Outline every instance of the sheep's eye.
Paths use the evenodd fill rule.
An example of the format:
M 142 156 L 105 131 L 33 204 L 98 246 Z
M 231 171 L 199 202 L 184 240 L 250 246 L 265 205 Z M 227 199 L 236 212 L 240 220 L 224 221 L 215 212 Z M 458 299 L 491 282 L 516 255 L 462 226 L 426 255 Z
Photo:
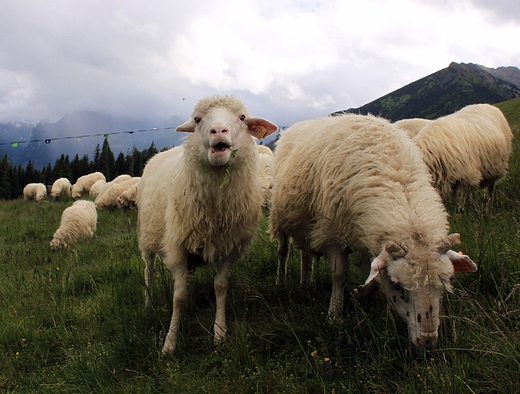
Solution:
M 394 289 L 398 291 L 404 291 L 399 283 L 392 281 L 391 280 L 391 284 L 393 288 Z
M 201 121 L 201 118 L 199 117 L 195 117 L 194 119 L 197 124 Z
M 245 115 L 242 115 L 238 118 L 242 121 L 244 121 L 246 117 Z

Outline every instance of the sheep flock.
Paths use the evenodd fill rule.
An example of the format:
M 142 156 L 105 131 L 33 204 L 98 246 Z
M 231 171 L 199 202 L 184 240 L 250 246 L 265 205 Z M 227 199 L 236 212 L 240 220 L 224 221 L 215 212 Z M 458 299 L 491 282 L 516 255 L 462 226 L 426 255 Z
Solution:
M 49 191 L 50 200 L 70 198 L 73 203 L 63 210 L 59 227 L 49 245 L 52 249 L 68 248 L 75 242 L 94 235 L 100 210 L 123 209 L 136 210 L 138 247 L 144 264 L 144 306 L 164 302 L 153 295 L 157 256 L 174 277 L 172 315 L 162 348 L 163 355 L 172 353 L 177 345 L 181 315 L 187 301 L 189 277 L 196 267 L 211 266 L 215 270 L 214 283 L 216 302 L 213 337 L 216 344 L 227 336 L 226 301 L 230 273 L 234 264 L 245 256 L 258 230 L 262 215 L 267 216 L 270 236 L 278 252 L 276 286 L 287 286 L 287 261 L 291 243 L 300 251 L 301 274 L 300 285 L 311 290 L 315 284 L 313 269 L 319 256 L 323 256 L 330 266 L 332 285 L 327 317 L 331 323 L 342 319 L 350 257 L 368 256 L 367 280 L 351 291 L 356 298 L 367 297 L 379 288 L 390 305 L 407 325 L 410 344 L 432 348 L 437 342 L 443 292 L 452 290 L 451 278 L 458 272 L 472 272 L 478 268 L 469 256 L 453 251 L 461 242 L 460 234 L 447 232 L 450 227 L 447 201 L 453 197 L 458 213 L 469 203 L 471 190 L 485 188 L 491 205 L 497 182 L 506 176 L 513 137 L 506 119 L 496 107 L 486 104 L 470 105 L 453 114 L 436 119 L 403 119 L 393 123 L 380 117 L 350 114 L 301 121 L 280 132 L 272 149 L 257 142 L 279 130 L 276 125 L 265 119 L 251 116 L 245 105 L 234 96 L 214 96 L 200 99 L 188 120 L 175 129 L 187 135 L 181 145 L 156 154 L 147 162 L 141 177 L 122 175 L 110 181 L 99 171 L 81 177 L 73 184 L 66 178 L 57 179 L 50 188 L 40 183 L 27 184 L 22 194 L 25 200 L 45 201 Z

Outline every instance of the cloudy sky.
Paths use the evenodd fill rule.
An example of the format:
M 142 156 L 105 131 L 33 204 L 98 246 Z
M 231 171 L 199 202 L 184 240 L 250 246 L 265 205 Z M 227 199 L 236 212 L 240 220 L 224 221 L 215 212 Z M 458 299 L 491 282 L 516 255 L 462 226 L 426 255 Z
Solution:
M 407 84 L 446 67 L 452 62 L 476 63 L 490 67 L 520 66 L 520 2 L 516 0 L 355 0 L 98 0 L 0 0 L 0 122 L 15 120 L 56 120 L 75 110 L 95 110 L 115 115 L 164 120 L 172 116 L 188 117 L 195 102 L 205 95 L 233 94 L 242 99 L 253 115 L 268 118 L 283 127 L 303 119 L 326 115 L 332 111 L 360 106 Z

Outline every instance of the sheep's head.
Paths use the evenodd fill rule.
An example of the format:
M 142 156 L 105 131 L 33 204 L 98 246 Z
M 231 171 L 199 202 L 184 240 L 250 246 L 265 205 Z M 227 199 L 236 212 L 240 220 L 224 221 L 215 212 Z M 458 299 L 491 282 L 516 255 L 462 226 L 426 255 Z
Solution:
M 251 117 L 243 104 L 233 96 L 216 96 L 202 99 L 197 104 L 190 118 L 176 129 L 177 131 L 198 133 L 201 141 L 201 148 L 212 166 L 222 166 L 227 164 L 233 156 L 233 152 L 239 148 L 241 141 L 246 137 L 250 139 L 247 133 L 260 139 L 266 137 L 277 130 L 277 126 L 264 119 Z
M 364 286 L 374 280 L 378 282 L 388 301 L 407 324 L 410 342 L 415 345 L 424 346 L 433 346 L 437 343 L 441 300 L 444 290 L 451 291 L 450 279 L 454 272 L 468 272 L 477 270 L 477 266 L 468 256 L 459 254 L 449 248 L 460 244 L 460 234 L 453 234 L 444 238 L 433 248 L 417 247 L 417 243 L 409 247 L 392 242 L 387 243 L 380 254 L 372 261 L 370 274 Z

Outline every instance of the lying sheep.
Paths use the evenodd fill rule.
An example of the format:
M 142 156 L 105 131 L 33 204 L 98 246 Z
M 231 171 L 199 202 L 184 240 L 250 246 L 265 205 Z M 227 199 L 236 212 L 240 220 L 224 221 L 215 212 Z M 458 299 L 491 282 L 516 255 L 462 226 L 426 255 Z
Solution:
M 121 194 L 122 193 L 140 181 L 139 177 L 131 178 L 127 180 L 115 183 L 107 183 L 106 187 L 101 190 L 100 194 L 96 197 L 95 201 L 95 205 L 97 209 L 103 209 L 116 208 L 120 207 L 118 199 Z
M 420 131 L 424 127 L 432 122 L 432 120 L 420 118 L 413 118 L 409 119 L 403 119 L 395 122 L 394 124 L 401 129 L 406 132 L 410 139 L 417 135 Z
M 105 179 L 99 179 L 92 185 L 89 192 L 90 196 L 95 197 L 97 197 L 99 194 L 103 186 L 107 183 Z
M 62 214 L 59 228 L 56 230 L 50 243 L 50 247 L 54 248 L 58 248 L 62 247 L 67 248 L 73 242 L 83 237 L 92 237 L 96 229 L 97 223 L 97 212 L 93 201 L 77 200 L 69 207 L 64 210 Z
M 82 193 L 86 192 L 88 193 L 93 184 L 100 179 L 105 180 L 105 176 L 100 172 L 96 172 L 86 175 L 82 176 L 78 178 L 76 182 L 72 187 L 72 198 L 76 199 L 80 197 Z
M 431 185 L 431 178 L 417 148 L 404 133 L 386 120 L 370 116 L 348 114 L 297 123 L 282 133 L 275 150 L 274 177 L 271 203 L 270 230 L 271 238 L 279 243 L 279 265 L 284 272 L 290 237 L 308 260 L 319 252 L 331 263 L 332 291 L 328 315 L 332 321 L 341 315 L 343 307 L 343 294 L 348 274 L 348 256 L 353 251 L 366 252 L 372 257 L 371 270 L 366 286 L 372 285 L 374 279 L 380 284 L 388 300 L 408 325 L 410 341 L 414 344 L 434 345 L 438 335 L 440 300 L 444 289 L 450 289 L 450 277 L 457 271 L 475 270 L 476 266 L 467 256 L 458 254 L 449 249 L 460 244 L 459 234 L 448 235 L 447 215 L 438 193 Z
M 51 188 L 50 197 L 54 200 L 59 197 L 62 196 L 70 196 L 71 194 L 71 184 L 70 182 L 67 178 L 63 177 L 58 179 L 57 179 L 53 184 Z
M 137 209 L 136 201 L 137 199 L 137 194 L 139 182 L 136 182 L 136 183 L 126 190 L 122 192 L 118 198 L 118 204 L 120 208 L 133 210 Z
M 145 263 L 146 304 L 150 305 L 155 274 L 155 258 L 158 253 L 174 277 L 173 312 L 170 327 L 162 350 L 163 354 L 173 351 L 176 344 L 180 316 L 187 297 L 189 272 L 197 266 L 207 264 L 215 266 L 217 271 L 214 281 L 216 300 L 216 316 L 214 326 L 214 337 L 216 342 L 226 336 L 225 302 L 231 265 L 245 254 L 257 230 L 261 214 L 262 196 L 260 169 L 257 163 L 259 153 L 250 134 L 260 139 L 276 131 L 277 127 L 266 120 L 251 117 L 243 104 L 232 96 L 215 96 L 200 100 L 195 107 L 190 119 L 178 127 L 177 131 L 190 133 L 181 145 L 155 155 L 146 165 L 138 189 L 138 232 L 139 246 Z
M 29 183 L 24 187 L 23 192 L 23 196 L 24 200 L 34 200 L 38 202 L 41 202 L 47 195 L 47 187 L 42 183 Z
M 452 194 L 457 202 L 457 208 L 460 212 L 467 201 L 469 190 L 477 188 L 487 188 L 488 202 L 492 202 L 496 182 L 504 177 L 508 168 L 508 163 L 512 148 L 512 134 L 506 119 L 499 109 L 489 104 L 477 104 L 468 106 L 453 114 L 442 117 L 430 123 L 419 132 L 412 140 L 419 148 L 433 178 L 433 183 L 445 200 Z

